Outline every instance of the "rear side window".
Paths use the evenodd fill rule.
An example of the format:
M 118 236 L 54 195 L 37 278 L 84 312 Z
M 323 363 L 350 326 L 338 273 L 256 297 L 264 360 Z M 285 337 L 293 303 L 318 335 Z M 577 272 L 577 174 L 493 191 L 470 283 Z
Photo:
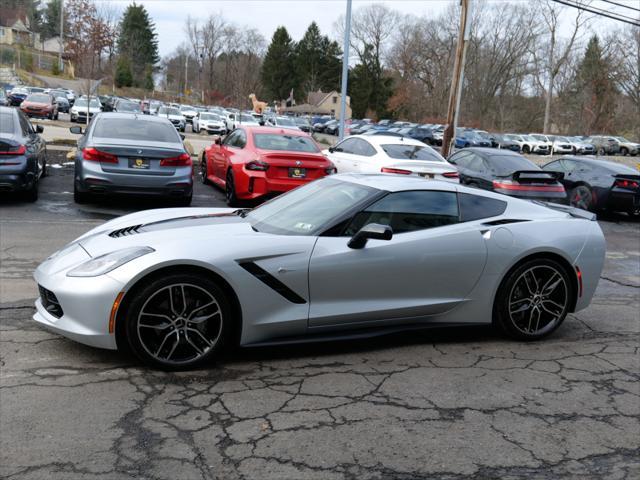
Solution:
M 484 218 L 488 218 L 504 214 L 507 206 L 507 202 L 496 199 L 470 194 L 462 193 L 458 195 L 460 212 L 460 221 L 465 222 Z
M 15 134 L 14 115 L 13 111 L 0 111 L 0 133 L 9 134 Z
M 411 145 L 398 143 L 400 144 L 391 144 L 381 145 L 382 148 L 389 157 L 394 159 L 411 160 L 421 160 L 428 161 L 445 162 L 444 158 L 429 146 Z
M 540 170 L 539 167 L 525 158 L 519 155 L 492 155 L 490 158 L 490 165 L 497 175 L 508 175 L 520 170 Z
M 390 226 L 396 234 L 426 229 L 457 223 L 459 219 L 457 195 L 453 192 L 429 191 L 423 190 L 391 193 L 356 215 L 345 231 L 345 235 L 352 235 L 365 225 L 371 223 L 377 223 Z
M 20 111 L 18 112 L 17 112 L 21 130 L 24 137 L 25 136 L 26 137 L 30 135 L 33 131 L 31 127 L 29 122 L 24 114 Z

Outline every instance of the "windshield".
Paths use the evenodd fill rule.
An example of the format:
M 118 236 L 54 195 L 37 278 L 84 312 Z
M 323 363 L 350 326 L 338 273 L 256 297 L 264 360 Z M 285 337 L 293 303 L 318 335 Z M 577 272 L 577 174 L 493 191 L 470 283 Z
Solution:
M 311 138 L 303 136 L 299 136 L 272 134 L 254 134 L 254 142 L 257 149 L 301 152 L 316 153 L 320 151 L 315 143 Z
M 74 104 L 75 107 L 87 107 L 87 100 L 86 98 L 82 98 L 77 100 Z M 90 107 L 100 108 L 101 105 L 98 99 L 92 98 L 90 103 Z
M 27 97 L 25 101 L 39 103 L 51 103 L 51 97 L 47 94 L 32 94 Z
M 275 120 L 277 121 L 277 125 L 286 126 L 296 126 L 295 122 L 288 118 L 284 117 L 279 117 Z
M 519 170 L 541 170 L 538 166 L 521 156 L 517 155 L 492 155 L 490 158 L 492 167 L 496 172 L 496 174 L 501 176 L 505 175 L 509 175 Z
M 546 141 L 546 138 L 544 136 L 537 134 L 533 134 L 535 135 L 531 135 L 528 137 L 533 137 L 533 139 L 541 141 Z
M 247 216 L 253 228 L 257 231 L 283 235 L 301 235 L 306 236 L 318 234 L 330 226 L 332 222 L 340 218 L 343 214 L 378 194 L 380 190 L 348 182 L 335 180 L 326 178 L 309 183 L 258 207 L 250 212 Z
M 141 112 L 141 110 L 138 104 L 131 102 L 120 102 L 117 106 L 117 110 L 121 112 Z
M 93 137 L 101 137 L 140 141 L 150 141 L 174 143 L 180 143 L 180 139 L 177 134 L 175 129 L 171 124 L 164 121 L 152 121 L 134 117 L 129 118 L 99 118 L 97 123 L 93 131 Z
M 389 144 L 381 145 L 381 147 L 390 158 L 406 160 L 419 160 L 428 161 L 445 162 L 445 159 L 437 152 L 429 146 L 412 145 L 397 143 L 399 144 Z
M 182 106 L 180 109 L 180 111 L 194 111 L 194 108 L 190 106 Z
M 625 143 L 630 143 L 626 138 L 622 137 L 613 137 L 620 142 Z
M 295 121 L 296 125 L 308 125 L 309 123 L 306 119 L 302 118 L 296 118 Z
M 560 142 L 565 142 L 565 143 L 569 142 L 568 138 L 564 137 L 557 137 L 556 136 L 555 141 Z
M 175 108 L 171 108 L 161 107 L 158 111 L 159 114 L 174 115 L 181 115 L 179 110 Z
M 200 119 L 203 120 L 219 121 L 221 120 L 219 116 L 215 114 L 209 113 L 201 113 L 200 115 Z
M 249 115 L 242 114 L 240 117 L 240 123 L 244 123 L 248 122 L 253 123 L 257 123 L 257 121 L 253 116 Z

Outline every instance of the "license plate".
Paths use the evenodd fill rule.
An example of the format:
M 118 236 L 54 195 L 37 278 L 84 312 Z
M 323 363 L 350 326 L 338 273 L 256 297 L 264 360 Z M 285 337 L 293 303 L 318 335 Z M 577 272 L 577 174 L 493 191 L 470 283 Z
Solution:
M 297 168 L 293 167 L 295 168 L 289 168 L 289 177 L 292 178 L 305 178 L 306 176 L 306 169 L 304 168 Z
M 138 158 L 130 158 L 129 161 L 129 167 L 135 169 L 149 169 L 150 167 L 150 163 L 148 159 Z
M 424 178 L 432 179 L 434 178 L 434 174 L 428 173 L 421 173 L 418 175 Z

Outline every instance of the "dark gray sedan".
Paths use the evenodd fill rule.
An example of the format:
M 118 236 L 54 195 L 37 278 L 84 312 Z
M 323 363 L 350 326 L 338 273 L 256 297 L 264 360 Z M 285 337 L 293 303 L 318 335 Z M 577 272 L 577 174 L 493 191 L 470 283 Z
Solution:
M 39 125 L 34 128 L 24 114 L 18 109 L 0 106 L 0 191 L 20 192 L 29 201 L 36 201 L 38 197 L 38 181 L 46 172 L 46 144 L 39 134 L 43 132 L 43 127 Z
M 193 167 L 191 157 L 186 151 L 181 138 L 169 120 L 153 116 L 110 112 L 97 115 L 84 133 L 81 127 L 71 127 L 71 133 L 83 134 L 78 143 L 75 165 L 74 198 L 77 203 L 84 203 L 99 195 L 120 194 L 131 194 L 164 197 L 174 199 L 179 206 L 187 206 L 191 203 L 193 188 Z

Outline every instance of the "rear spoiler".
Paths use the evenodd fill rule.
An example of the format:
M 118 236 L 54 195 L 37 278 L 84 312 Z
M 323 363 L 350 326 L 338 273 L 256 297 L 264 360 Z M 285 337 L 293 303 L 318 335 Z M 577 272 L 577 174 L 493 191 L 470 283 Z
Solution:
M 597 219 L 597 215 L 591 212 L 573 207 L 567 205 L 550 202 L 541 201 L 537 200 L 534 200 L 531 202 L 548 208 L 566 213 L 573 217 L 593 221 Z
M 640 181 L 640 174 L 636 175 L 632 174 L 618 174 L 613 176 L 615 179 L 636 181 L 636 182 Z
M 556 181 L 561 181 L 564 177 L 564 173 L 560 172 L 541 170 L 519 170 L 521 171 L 516 171 L 511 174 L 502 176 L 502 177 L 507 178 L 511 178 L 515 181 L 526 180 L 542 180 L 546 176 Z

